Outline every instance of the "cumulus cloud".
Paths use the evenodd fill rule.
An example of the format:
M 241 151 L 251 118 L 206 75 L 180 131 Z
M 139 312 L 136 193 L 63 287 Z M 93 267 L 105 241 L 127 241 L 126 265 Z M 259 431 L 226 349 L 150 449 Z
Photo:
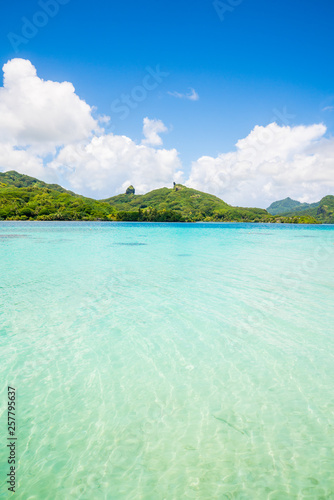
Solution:
M 87 139 L 93 131 L 98 129 L 98 123 L 92 116 L 92 108 L 76 95 L 73 85 L 68 82 L 61 82 L 45 81 L 37 76 L 36 70 L 30 61 L 22 59 L 13 59 L 3 66 L 4 78 L 4 84 L 0 91 L 0 136 L 2 141 L 7 141 L 21 147 L 31 147 L 43 153 L 53 148 L 79 140 Z
M 97 198 L 104 198 L 124 191 L 129 184 L 134 184 L 137 194 L 175 182 L 185 182 L 177 149 L 161 149 L 162 141 L 160 134 L 168 130 L 161 120 L 145 118 L 143 122 L 144 140 L 139 145 L 128 137 L 107 133 L 101 126 L 109 124 L 109 117 L 104 115 L 94 118 L 95 109 L 80 99 L 71 83 L 46 81 L 38 77 L 35 67 L 28 60 L 14 59 L 4 65 L 4 85 L 0 89 L 0 171 L 16 170 L 49 182 L 57 182 L 79 193 Z M 221 154 L 216 157 L 204 156 L 193 162 L 186 185 L 215 194 L 234 205 L 267 207 L 272 201 L 288 196 L 303 201 L 317 201 L 323 196 L 334 192 L 334 138 L 326 138 L 326 128 L 323 124 L 289 127 L 272 123 L 266 127 L 256 126 L 247 137 L 239 140 L 234 151 Z
M 154 146 L 159 146 L 163 143 L 161 138 L 159 135 L 160 133 L 167 132 L 168 130 L 161 120 L 153 119 L 152 120 L 147 117 L 143 119 L 143 134 L 145 138 L 141 143 Z
M 188 93 L 186 94 L 180 93 L 175 91 L 173 92 L 168 91 L 168 94 L 174 97 L 181 99 L 187 99 L 193 101 L 197 101 L 199 100 L 199 96 L 195 89 L 191 88 L 190 88 Z
M 149 190 L 171 184 L 173 180 L 181 181 L 182 175 L 180 161 L 176 150 L 157 149 L 137 144 L 128 137 L 109 134 L 94 138 L 86 145 L 68 145 L 62 149 L 55 160 L 50 164 L 50 168 L 61 172 L 75 191 L 89 193 L 95 197 L 108 197 L 115 193 L 123 192 L 129 184 L 133 184 L 138 194 L 147 192 Z
M 266 207 L 273 201 L 288 196 L 304 201 L 315 201 L 334 190 L 334 139 L 325 139 L 326 127 L 322 124 L 292 127 L 286 126 L 280 126 L 273 122 L 265 127 L 257 125 L 247 137 L 238 141 L 236 145 L 236 151 L 222 154 L 216 157 L 204 156 L 193 162 L 187 185 L 218 195 L 231 204 L 252 206 L 256 205 Z
M 159 187 L 165 184 L 170 185 L 174 179 L 181 181 L 180 161 L 176 150 L 156 149 L 150 146 L 160 146 L 162 142 L 159 134 L 168 130 L 160 120 L 144 119 L 143 133 L 145 138 L 140 146 L 127 137 L 108 134 L 98 125 L 108 125 L 110 117 L 103 115 L 94 120 L 93 114 L 96 110 L 80 99 L 71 83 L 63 82 L 44 81 L 37 76 L 36 68 L 28 60 L 14 59 L 3 66 L 4 84 L 0 91 L 0 170 L 4 171 L 13 169 L 42 179 L 49 182 L 60 182 L 66 186 L 83 194 L 99 197 L 106 197 L 121 191 L 130 183 L 134 184 L 138 193 Z
M 25 174 L 42 178 L 45 178 L 45 172 L 43 166 L 43 160 L 39 157 L 29 151 L 22 149 L 18 149 L 8 143 L 4 143 L 0 142 L 0 171 L 15 170 L 19 172 L 23 173 L 23 169 Z M 54 181 L 49 176 L 47 180 Z

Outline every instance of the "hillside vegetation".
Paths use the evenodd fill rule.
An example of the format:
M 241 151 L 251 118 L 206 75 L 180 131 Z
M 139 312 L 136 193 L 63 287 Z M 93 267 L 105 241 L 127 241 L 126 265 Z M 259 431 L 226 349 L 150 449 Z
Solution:
M 8 172 L 6 173 L 0 173 L 0 220 L 86 220 L 107 219 L 115 217 L 115 210 L 108 203 L 104 203 L 77 195 L 55 184 L 47 184 L 31 177 L 19 174 L 15 172 Z
M 215 196 L 176 184 L 173 188 L 163 188 L 154 190 L 144 195 L 135 195 L 135 189 L 132 185 L 127 189 L 127 193 L 100 201 L 84 197 L 67 190 L 56 184 L 48 184 L 37 179 L 13 171 L 0 174 L 0 220 L 104 220 L 170 222 L 195 222 L 200 221 L 294 223 L 318 223 L 313 214 L 308 214 L 281 216 L 272 216 L 265 209 L 233 207 Z M 331 214 L 332 205 L 322 205 L 324 219 Z
M 283 200 L 280 200 L 273 203 L 266 210 L 272 215 L 282 215 L 288 213 L 295 213 L 319 206 L 319 203 L 310 204 L 306 203 L 302 203 L 296 200 L 292 199 L 288 197 Z
M 37 188 L 46 188 L 63 193 L 68 193 L 75 196 L 75 193 L 71 192 L 60 186 L 56 184 L 48 184 L 35 178 L 31 177 L 27 175 L 20 174 L 15 171 L 10 171 L 3 173 L 0 172 L 0 187 L 5 187 L 14 186 L 20 188 L 34 187 Z
M 312 217 L 322 223 L 329 224 L 334 224 L 334 196 L 328 195 L 321 199 L 319 203 L 312 204 L 307 208 L 303 210 L 297 210 L 282 214 L 285 216 L 292 217 L 297 216 L 301 216 Z
M 155 210 L 159 212 L 171 210 L 180 216 L 182 220 L 190 222 L 203 221 L 232 221 L 275 222 L 275 220 L 265 209 L 251 208 L 232 207 L 216 196 L 183 186 L 179 184 L 171 188 L 160 188 L 143 195 L 128 194 L 124 194 L 112 197 L 105 200 L 117 209 L 120 213 L 119 217 L 132 217 L 132 220 L 141 220 L 141 216 L 148 211 Z

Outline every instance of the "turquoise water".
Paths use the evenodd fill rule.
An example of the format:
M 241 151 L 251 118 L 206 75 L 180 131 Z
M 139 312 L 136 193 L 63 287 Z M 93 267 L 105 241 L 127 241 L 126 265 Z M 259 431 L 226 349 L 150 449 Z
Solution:
M 17 499 L 32 500 L 110 499 L 149 500 L 196 499 L 334 499 L 334 309 L 334 226 L 311 226 L 228 224 L 74 223 L 2 222 L 0 226 L 0 407 L 1 411 L 0 498 L 8 498 L 5 482 L 8 471 L 6 441 L 7 384 L 16 386 L 18 398 L 18 446 Z

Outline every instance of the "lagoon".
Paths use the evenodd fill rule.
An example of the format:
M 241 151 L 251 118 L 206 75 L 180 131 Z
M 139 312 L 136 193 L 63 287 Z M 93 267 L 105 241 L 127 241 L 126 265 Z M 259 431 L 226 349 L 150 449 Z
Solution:
M 180 224 L 85 222 L 0 222 L 0 406 L 4 428 L 8 384 L 17 389 L 17 500 L 125 499 L 165 500 L 182 499 L 334 499 L 334 405 L 333 394 L 334 366 L 334 226 L 251 224 Z M 6 492 L 6 435 L 2 432 L 0 453 L 1 493 Z

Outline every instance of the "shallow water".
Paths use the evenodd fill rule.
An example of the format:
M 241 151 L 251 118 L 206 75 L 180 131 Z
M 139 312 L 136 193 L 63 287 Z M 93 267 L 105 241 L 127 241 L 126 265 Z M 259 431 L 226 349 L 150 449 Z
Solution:
M 0 456 L 0 498 L 7 498 L 5 481 L 7 472 L 6 429 L 7 384 L 18 388 L 18 485 L 15 498 L 24 500 L 121 499 L 167 500 L 178 499 L 334 499 L 334 339 L 334 226 L 317 226 L 226 224 L 76 223 L 0 222 L 0 402 L 2 426 Z

